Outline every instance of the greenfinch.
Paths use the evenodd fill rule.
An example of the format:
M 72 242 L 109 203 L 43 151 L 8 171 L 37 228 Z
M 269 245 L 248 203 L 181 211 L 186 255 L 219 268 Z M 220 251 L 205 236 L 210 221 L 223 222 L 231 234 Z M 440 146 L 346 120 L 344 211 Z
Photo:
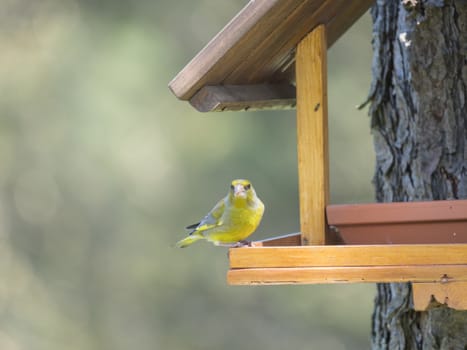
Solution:
M 244 240 L 254 232 L 260 223 L 264 212 L 264 205 L 257 195 L 250 181 L 242 179 L 237 179 L 232 181 L 229 191 L 226 197 L 220 200 L 208 214 L 198 223 L 185 227 L 191 231 L 187 237 L 177 242 L 176 246 L 181 248 L 186 247 L 199 240 L 205 239 L 219 246 L 236 246 L 246 244 Z

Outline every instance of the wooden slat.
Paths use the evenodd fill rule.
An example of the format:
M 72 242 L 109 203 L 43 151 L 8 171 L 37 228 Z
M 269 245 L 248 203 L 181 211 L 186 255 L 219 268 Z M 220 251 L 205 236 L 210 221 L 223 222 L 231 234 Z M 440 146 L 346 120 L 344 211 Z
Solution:
M 358 246 L 317 246 L 295 247 L 256 247 L 234 248 L 230 249 L 229 256 L 231 269 L 303 267 L 318 267 L 368 266 L 412 265 L 445 264 L 467 264 L 467 244 L 449 244 L 441 245 L 435 244 L 433 245 L 380 245 Z
M 330 47 L 368 8 L 371 1 L 365 0 L 358 2 L 343 0 L 328 0 L 326 1 L 303 1 L 303 5 L 296 9 L 295 13 L 276 29 L 279 34 L 270 42 L 264 41 L 256 56 L 252 56 L 249 60 L 244 62 L 245 71 L 234 71 L 229 78 L 237 80 L 244 76 L 248 76 L 251 81 L 258 81 L 270 76 L 272 80 L 292 79 L 293 75 L 288 72 L 287 67 L 292 66 L 294 61 L 293 51 L 303 37 L 319 24 L 324 24 L 326 28 L 327 47 Z M 340 25 L 346 23 L 345 29 Z M 335 25 L 329 26 L 330 22 Z M 268 57 L 267 61 L 263 58 Z
M 441 283 L 412 283 L 413 299 L 413 305 L 415 310 L 420 311 L 426 310 L 432 306 L 436 307 L 437 306 L 432 304 L 433 300 L 438 303 L 446 305 L 451 308 L 459 310 L 467 310 L 467 281 L 457 281 L 459 282 Z
M 232 69 L 245 60 L 252 48 L 263 40 L 263 33 L 270 31 L 292 10 L 302 2 L 298 0 L 287 1 L 279 0 L 256 0 L 248 3 L 177 75 L 169 84 L 169 88 L 179 99 L 188 100 L 202 87 L 206 85 L 219 85 Z
M 339 283 L 359 283 L 368 282 L 372 283 L 395 282 L 437 282 L 444 283 L 447 281 L 455 282 L 460 281 L 467 281 L 467 265 L 417 265 L 415 266 L 405 266 L 349 267 L 323 267 L 289 268 L 247 269 L 237 269 L 229 270 L 227 276 L 228 283 L 233 285 L 272 284 L 316 284 Z
M 295 48 L 299 43 L 317 24 L 315 17 L 316 11 L 323 7 L 323 1 L 318 1 L 299 1 L 296 7 L 286 16 L 282 15 L 280 20 L 269 32 L 265 33 L 265 37 L 251 51 L 247 59 L 240 63 L 226 78 L 226 82 L 238 80 L 242 75 L 250 81 L 255 81 L 260 80 L 265 76 L 270 76 L 282 68 L 292 64 L 295 59 L 294 54 Z
M 327 26 L 328 38 L 328 46 L 332 45 L 372 4 L 373 0 L 255 0 L 248 3 L 206 46 L 169 84 L 170 88 L 179 99 L 190 100 L 196 92 L 204 86 L 228 84 L 240 85 L 273 82 L 291 82 L 295 79 L 291 74 L 293 70 L 289 69 L 294 60 L 295 47 L 302 38 L 315 27 L 320 24 Z
M 199 112 L 252 110 L 278 108 L 284 109 L 289 108 L 294 108 L 296 103 L 295 92 L 295 87 L 288 84 L 262 84 L 258 85 L 230 85 L 208 86 L 203 87 L 199 92 L 194 95 L 190 102 Z
M 324 25 L 320 25 L 304 38 L 297 47 L 296 62 L 297 110 L 297 136 L 298 158 L 300 217 L 302 240 L 302 245 L 319 245 L 325 243 L 326 222 L 325 217 L 325 208 L 329 199 L 328 178 L 328 132 L 327 109 L 327 70 L 326 57 L 327 49 Z

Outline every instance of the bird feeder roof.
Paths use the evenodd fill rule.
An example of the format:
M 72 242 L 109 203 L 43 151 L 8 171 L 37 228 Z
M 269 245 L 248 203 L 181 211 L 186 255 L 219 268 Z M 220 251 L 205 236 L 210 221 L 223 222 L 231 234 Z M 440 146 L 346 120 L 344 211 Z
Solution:
M 282 108 L 295 106 L 294 68 L 295 48 L 302 38 L 320 24 L 325 24 L 328 48 L 372 5 L 373 0 L 251 0 L 176 76 L 169 84 L 170 89 L 179 99 L 188 101 L 200 111 L 235 110 L 254 108 Z

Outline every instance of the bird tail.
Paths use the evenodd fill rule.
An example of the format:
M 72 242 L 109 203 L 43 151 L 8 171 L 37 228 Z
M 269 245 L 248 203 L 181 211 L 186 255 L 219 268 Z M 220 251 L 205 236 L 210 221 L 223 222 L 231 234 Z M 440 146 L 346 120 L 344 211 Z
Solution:
M 176 243 L 176 247 L 180 248 L 184 248 L 188 246 L 201 239 L 205 239 L 204 238 L 202 235 L 198 234 L 193 234 L 181 240 Z

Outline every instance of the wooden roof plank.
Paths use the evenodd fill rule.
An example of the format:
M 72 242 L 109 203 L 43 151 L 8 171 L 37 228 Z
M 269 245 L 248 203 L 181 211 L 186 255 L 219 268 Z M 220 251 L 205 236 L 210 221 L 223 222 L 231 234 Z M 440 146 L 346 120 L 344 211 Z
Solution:
M 235 82 L 242 78 L 248 80 L 244 83 L 257 81 L 266 76 L 273 74 L 282 67 L 287 66 L 289 60 L 294 61 L 294 50 L 302 38 L 313 29 L 313 25 L 316 26 L 313 21 L 313 16 L 309 15 L 323 6 L 323 1 L 300 1 L 298 5 L 294 10 L 290 12 L 268 33 L 265 36 L 261 42 L 253 48 L 248 57 L 244 60 L 233 70 L 229 76 L 225 77 L 226 83 Z
M 206 86 L 196 93 L 190 102 L 198 111 L 203 112 L 219 111 L 254 110 L 277 108 L 285 109 L 295 107 L 296 102 L 295 87 L 288 84 L 259 84 L 257 85 L 228 85 Z
M 284 247 L 256 247 L 234 248 L 229 250 L 230 269 L 256 268 L 278 268 L 301 267 L 324 267 L 367 266 L 413 265 L 442 264 L 467 264 L 467 244 L 416 244 L 412 245 L 356 245 Z
M 295 47 L 302 38 L 315 27 L 320 24 L 326 25 L 328 37 L 328 46 L 332 45 L 345 31 L 352 24 L 366 11 L 374 0 L 255 0 L 248 3 L 178 74 L 170 83 L 169 87 L 176 96 L 183 100 L 190 100 L 203 86 L 229 84 L 238 85 L 285 82 L 294 83 L 293 67 Z M 280 108 L 282 100 L 276 100 Z
M 294 8 L 293 3 L 289 3 L 281 0 L 255 0 L 248 3 L 177 75 L 169 84 L 170 88 L 177 97 L 184 100 L 189 100 L 203 85 L 216 85 L 220 83 L 231 68 L 243 60 L 248 54 L 252 46 L 258 41 L 252 40 L 252 34 L 258 33 L 270 30 L 274 24 L 267 15 L 271 11 L 277 7 L 277 12 L 280 13 L 285 10 Z M 294 3 L 301 3 L 297 0 L 293 0 Z
M 294 17 L 289 19 L 290 23 L 284 23 L 279 29 L 280 39 L 268 48 L 262 47 L 252 62 L 248 62 L 249 70 L 244 72 L 237 72 L 235 79 L 240 80 L 247 76 L 250 81 L 260 81 L 265 79 L 269 79 L 273 81 L 281 81 L 285 79 L 293 81 L 295 76 L 289 74 L 287 70 L 295 60 L 295 49 L 299 42 L 310 32 L 320 24 L 326 25 L 326 37 L 329 48 L 338 38 L 335 32 L 329 31 L 328 24 L 335 19 L 338 14 L 345 11 L 349 18 L 352 19 L 345 29 L 339 27 L 335 29 L 343 30 L 341 34 L 361 16 L 354 16 L 350 11 L 346 11 L 348 7 L 355 11 L 355 8 L 349 5 L 356 2 L 341 0 L 326 0 L 324 1 L 304 1 L 304 6 L 300 7 L 300 11 L 296 12 Z M 357 2 L 360 6 L 356 8 L 358 9 L 362 6 L 367 9 L 369 5 L 365 5 L 365 1 Z M 263 58 L 268 56 L 268 60 Z M 341 23 L 336 20 L 335 23 Z
M 355 283 L 413 282 L 434 283 L 446 283 L 462 281 L 467 281 L 467 265 L 417 265 L 415 266 L 380 266 L 364 267 L 360 266 L 354 267 L 312 267 L 302 268 L 232 269 L 227 272 L 227 282 L 232 285 L 254 285 L 301 284 Z

